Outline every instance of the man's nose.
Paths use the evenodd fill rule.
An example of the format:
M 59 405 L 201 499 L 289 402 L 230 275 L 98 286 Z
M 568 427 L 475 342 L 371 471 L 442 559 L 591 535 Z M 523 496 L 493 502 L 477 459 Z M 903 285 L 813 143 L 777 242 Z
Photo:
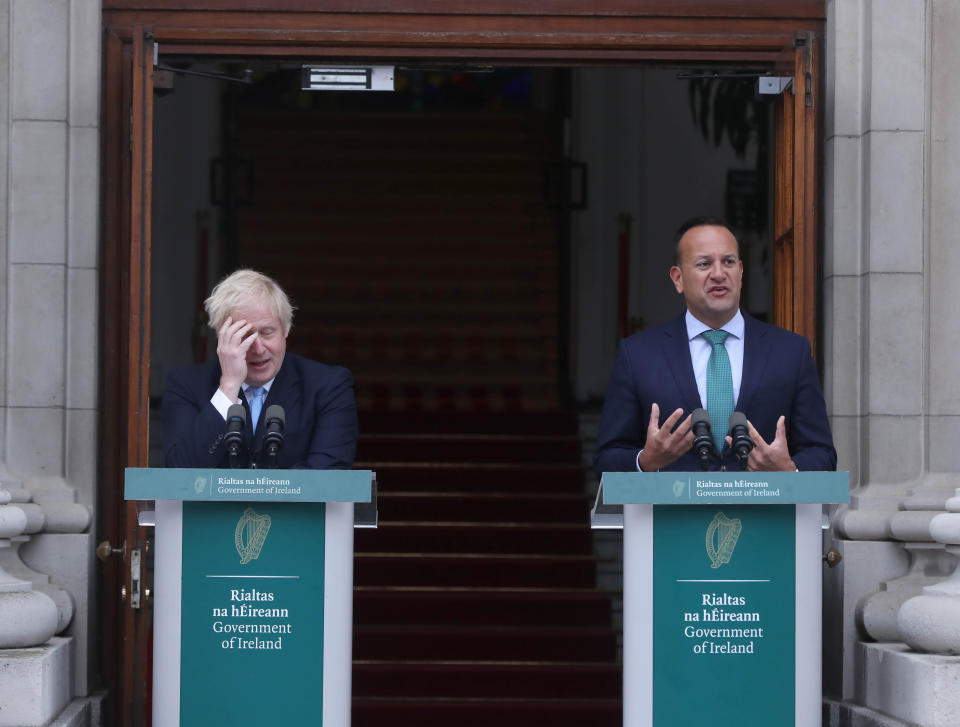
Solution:
M 265 350 L 262 342 L 258 336 L 252 343 L 248 351 L 254 353 L 261 353 Z

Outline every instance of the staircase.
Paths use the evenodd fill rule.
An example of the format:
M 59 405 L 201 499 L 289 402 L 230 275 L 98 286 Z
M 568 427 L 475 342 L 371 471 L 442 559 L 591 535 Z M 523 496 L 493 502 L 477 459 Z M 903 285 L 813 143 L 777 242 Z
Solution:
M 544 165 L 551 161 L 553 117 L 528 110 L 353 111 L 244 107 L 237 117 L 237 154 L 255 169 L 255 191 L 249 204 L 238 211 L 238 260 L 279 279 L 298 308 L 288 347 L 313 359 L 348 366 L 355 376 L 358 405 L 369 410 L 478 410 L 543 409 L 556 406 L 558 383 L 558 263 L 556 213 L 543 205 Z
M 621 680 L 608 596 L 597 590 L 575 416 L 558 412 L 509 414 L 365 414 L 357 466 L 376 470 L 380 489 L 380 527 L 375 531 L 357 531 L 355 569 L 354 724 L 370 727 L 401 724 L 513 727 L 544 722 L 553 725 L 619 725 Z

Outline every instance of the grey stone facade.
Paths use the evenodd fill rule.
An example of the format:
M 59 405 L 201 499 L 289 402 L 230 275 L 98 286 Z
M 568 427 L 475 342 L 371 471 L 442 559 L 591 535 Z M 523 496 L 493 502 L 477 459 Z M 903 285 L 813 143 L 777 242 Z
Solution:
M 874 643 L 870 633 L 897 633 L 900 606 L 952 572 L 957 559 L 943 547 L 953 541 L 931 526 L 960 482 L 960 392 L 952 368 L 954 343 L 960 339 L 960 304 L 954 287 L 960 270 L 960 247 L 952 237 L 960 225 L 960 88 L 952 74 L 960 64 L 960 4 L 952 0 L 828 0 L 823 158 L 825 248 L 823 278 L 825 389 L 842 469 L 850 469 L 854 503 L 834 513 L 831 544 L 843 552 L 843 564 L 825 575 L 825 714 L 830 724 L 957 725 L 957 689 L 935 687 L 960 679 L 960 657 L 924 655 L 897 643 Z M 99 239 L 100 7 L 99 0 L 0 0 L 0 241 L 0 480 L 23 484 L 50 524 L 57 521 L 57 502 L 83 508 L 61 518 L 73 531 L 52 532 L 47 524 L 21 549 L 26 562 L 72 592 L 74 611 L 71 627 L 36 656 L 69 671 L 70 688 L 50 704 L 34 704 L 27 690 L 17 708 L 41 725 L 57 717 L 95 723 L 95 710 L 86 699 L 94 689 L 88 624 L 95 623 L 91 515 L 97 511 L 96 426 L 99 387 L 97 349 Z M 584 270 L 611 270 L 615 261 L 593 260 Z M 888 681 L 902 685 L 892 694 L 880 686 Z

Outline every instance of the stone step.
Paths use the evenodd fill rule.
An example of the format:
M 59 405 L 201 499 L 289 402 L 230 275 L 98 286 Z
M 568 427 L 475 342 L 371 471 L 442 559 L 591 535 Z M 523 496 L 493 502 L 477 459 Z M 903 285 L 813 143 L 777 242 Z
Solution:
M 411 521 L 407 522 L 381 521 L 376 529 L 356 531 L 355 548 L 357 552 L 485 553 L 545 554 L 564 555 L 589 555 L 592 551 L 592 536 L 586 525 L 541 523 L 495 523 L 433 522 Z
M 610 624 L 610 598 L 605 594 L 588 589 L 393 587 L 360 587 L 354 587 L 354 613 L 356 626 L 382 625 L 477 626 L 565 626 L 570 625 L 602 627 Z
M 503 463 L 512 462 L 541 462 L 574 464 L 580 461 L 580 443 L 578 437 L 567 435 L 404 434 L 371 434 L 362 436 L 358 444 L 358 460 L 402 461 L 463 462 L 468 468 L 471 462 L 488 461 Z
M 379 433 L 429 434 L 434 433 L 483 434 L 496 433 L 501 435 L 516 434 L 554 435 L 567 435 L 577 430 L 578 420 L 574 413 L 560 410 L 519 412 L 505 416 L 501 413 L 478 412 L 462 413 L 454 412 L 442 413 L 361 411 L 359 416 L 362 426 L 362 436 Z
M 395 727 L 399 724 L 421 727 L 492 727 L 529 727 L 540 724 L 556 727 L 620 727 L 622 723 L 622 710 L 620 699 L 553 699 L 427 698 L 372 697 L 353 699 L 353 722 L 364 727 Z
M 603 664 L 583 662 L 550 663 L 514 661 L 500 662 L 475 662 L 431 660 L 383 661 L 359 659 L 354 661 L 355 683 L 361 687 L 354 690 L 354 698 L 379 697 L 412 698 L 416 697 L 546 699 L 565 699 L 573 692 L 584 698 L 619 699 L 622 689 L 621 669 L 614 663 Z
M 557 463 L 535 464 L 509 463 L 469 463 L 447 462 L 375 461 L 358 458 L 355 464 L 355 469 L 372 469 L 377 472 L 379 491 L 485 491 L 582 493 L 584 489 L 584 471 L 581 463 Z
M 410 626 L 383 625 L 379 626 L 357 626 L 354 639 L 354 658 L 365 660 L 456 660 L 513 662 L 527 661 L 548 666 L 555 662 L 589 662 L 616 668 L 617 641 L 615 633 L 607 626 L 474 626 L 458 625 L 440 626 L 428 625 Z
M 388 586 L 522 587 L 526 586 L 592 588 L 595 584 L 595 558 L 591 555 L 524 555 L 445 553 L 437 554 L 409 553 L 360 553 L 356 554 L 354 561 L 354 576 L 356 585 L 367 586 L 377 585 Z
M 584 524 L 588 523 L 589 502 L 586 495 L 572 494 L 492 492 L 487 493 L 467 492 L 386 492 L 379 493 L 378 506 L 381 518 L 386 521 L 495 522 L 526 522 Z

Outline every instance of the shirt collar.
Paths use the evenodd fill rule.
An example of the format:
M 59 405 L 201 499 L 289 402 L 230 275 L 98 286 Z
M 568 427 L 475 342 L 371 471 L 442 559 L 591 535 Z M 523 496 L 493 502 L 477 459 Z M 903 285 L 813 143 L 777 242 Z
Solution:
M 745 321 L 739 308 L 735 315 L 724 325 L 719 329 L 726 331 L 731 335 L 738 339 L 742 340 L 744 336 L 745 326 Z M 685 322 L 688 336 L 688 340 L 692 340 L 704 332 L 712 328 L 696 318 L 688 309 L 685 315 Z
M 264 390 L 264 398 L 268 394 L 271 387 L 276 377 L 274 377 L 261 386 Z M 247 390 L 252 387 L 248 384 L 243 382 L 242 387 L 242 391 L 246 394 Z

